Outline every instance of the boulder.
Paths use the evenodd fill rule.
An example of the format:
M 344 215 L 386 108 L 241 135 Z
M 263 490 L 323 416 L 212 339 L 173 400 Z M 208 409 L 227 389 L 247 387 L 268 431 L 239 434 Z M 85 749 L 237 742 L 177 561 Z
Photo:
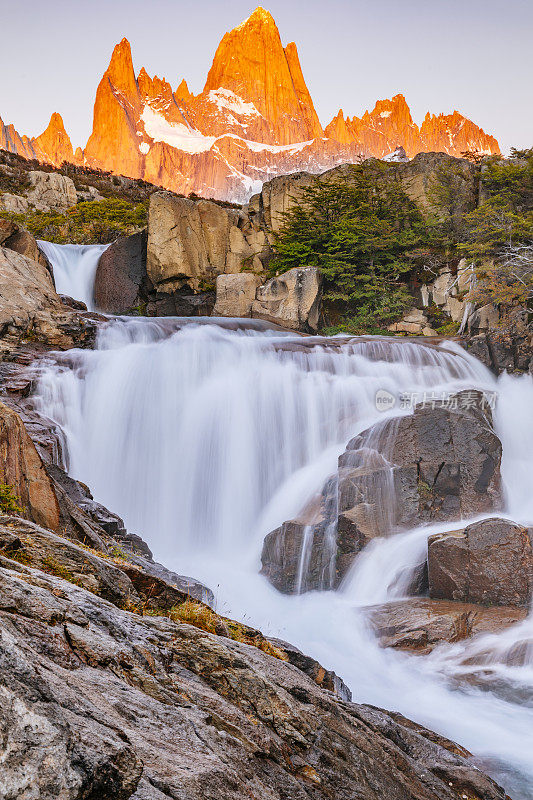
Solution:
M 405 333 L 415 335 L 433 336 L 437 335 L 436 331 L 432 329 L 427 317 L 423 311 L 413 307 L 399 322 L 391 324 L 388 328 L 391 332 Z
M 486 800 L 505 800 L 505 792 L 473 765 L 466 750 L 398 715 L 365 705 L 342 702 L 316 680 L 327 671 L 308 661 L 300 668 L 289 661 L 303 661 L 259 637 L 256 646 L 229 638 L 223 624 L 218 634 L 170 618 L 128 612 L 76 583 L 0 555 L 0 733 L 6 758 L 2 768 L 2 781 L 12 797 L 123 799 L 134 796 L 148 800 L 165 797 L 242 798 L 249 797 L 381 800 L 457 800 L 461 793 Z
M 53 272 L 49 260 L 39 247 L 35 238 L 27 231 L 18 227 L 2 244 L 2 246 L 17 252 L 38 263 L 44 266 L 53 278 Z
M 3 246 L 0 251 L 0 331 L 4 331 L 9 326 L 21 327 L 28 326 L 37 314 L 61 309 L 61 304 L 59 298 L 54 289 L 52 279 L 48 271 L 44 265 Z
M 532 530 L 501 518 L 492 518 L 468 525 L 464 530 L 433 535 L 428 540 L 429 593 L 430 597 L 490 605 L 529 606 L 533 597 L 533 569 Z
M 28 201 L 39 210 L 46 211 L 52 210 L 61 212 L 77 204 L 77 195 L 75 185 L 71 178 L 60 173 L 37 171 L 28 171 L 28 177 L 31 188 L 27 196 Z
M 265 320 L 293 330 L 317 331 L 321 312 L 322 294 L 322 277 L 320 271 L 315 267 L 292 268 L 281 275 L 271 279 L 257 290 L 256 299 L 252 304 L 252 317 Z
M 44 468 L 33 443 L 27 433 L 19 415 L 4 404 L 0 402 L 0 484 L 9 486 L 21 507 L 21 513 L 38 524 L 56 531 L 60 525 L 60 514 L 58 502 L 51 481 Z
M 256 291 L 261 282 L 259 277 L 249 272 L 245 272 L 237 274 L 218 275 L 216 281 L 216 301 L 212 316 L 233 317 L 250 317 L 254 300 L 256 296 Z
M 425 654 L 441 643 L 452 643 L 485 633 L 498 633 L 521 621 L 527 617 L 527 611 L 516 607 L 498 606 L 488 608 L 470 603 L 422 598 L 417 598 L 368 607 L 366 611 L 371 625 L 379 639 L 381 646 L 397 648 L 421 654 Z
M 413 415 L 394 418 L 377 424 L 349 442 L 344 453 L 339 457 L 337 473 L 327 481 L 321 493 L 296 519 L 286 522 L 266 537 L 262 557 L 262 571 L 280 591 L 289 592 L 328 588 L 339 585 L 359 552 L 374 538 L 391 535 L 400 530 L 436 520 L 451 521 L 500 509 L 503 503 L 500 477 L 501 443 L 493 431 L 491 409 L 487 398 L 479 391 L 467 390 L 447 398 L 445 404 L 440 406 L 438 401 L 416 405 Z M 422 564 L 410 590 L 414 595 L 427 591 L 426 565 Z M 306 546 L 306 559 L 302 568 L 302 550 Z M 330 575 L 329 585 L 324 579 Z
M 337 481 L 332 477 L 325 485 L 320 495 L 309 503 L 296 518 L 285 522 L 265 537 L 261 557 L 262 564 L 261 573 L 281 592 L 288 594 L 300 593 L 311 590 L 331 589 L 336 583 L 336 559 L 341 558 L 341 546 L 336 542 L 335 519 L 337 496 Z
M 132 235 L 121 237 L 115 241 L 102 253 L 96 270 L 94 292 L 96 307 L 105 313 L 120 314 L 128 314 L 143 301 L 147 293 L 147 274 L 146 267 L 147 231 L 141 231 Z
M 197 292 L 202 283 L 213 282 L 218 274 L 239 272 L 245 260 L 254 255 L 239 226 L 243 224 L 244 218 L 238 210 L 225 208 L 213 202 L 205 200 L 195 201 L 176 196 L 168 192 L 156 192 L 150 196 L 148 229 L 147 262 L 148 275 L 155 288 L 167 292 L 181 289 L 185 285 Z
M 501 443 L 493 431 L 491 410 L 483 393 L 469 389 L 447 398 L 445 405 L 422 403 L 416 406 L 413 414 L 380 423 L 352 440 L 339 460 L 339 514 L 351 513 L 354 542 L 378 533 L 384 536 L 400 527 L 410 527 L 424 521 L 451 520 L 499 509 L 502 505 L 500 471 Z
M 9 350 L 13 342 L 25 338 L 45 344 L 55 349 L 66 349 L 76 346 L 87 346 L 95 342 L 96 321 L 93 315 L 84 316 L 66 308 L 53 288 L 52 278 L 46 267 L 42 264 L 3 246 L 0 250 L 0 341 L 0 352 Z
M 28 211 L 29 205 L 28 199 L 20 195 L 5 192 L 0 195 L 0 208 L 8 213 L 19 214 L 24 214 Z

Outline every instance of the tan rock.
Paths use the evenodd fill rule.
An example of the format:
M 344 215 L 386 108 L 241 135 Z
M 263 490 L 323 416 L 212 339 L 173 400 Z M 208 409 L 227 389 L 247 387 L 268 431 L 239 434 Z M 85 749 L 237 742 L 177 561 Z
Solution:
M 322 278 L 319 270 L 315 267 L 293 268 L 282 275 L 271 279 L 257 290 L 256 299 L 252 305 L 252 317 L 266 320 L 294 330 L 308 330 L 317 331 L 321 309 L 322 291 Z
M 8 326 L 23 327 L 30 325 L 36 315 L 42 312 L 49 312 L 54 309 L 61 310 L 62 306 L 53 286 L 52 279 L 45 266 L 9 249 L 2 247 L 0 251 L 0 331 Z
M 253 303 L 256 296 L 256 291 L 260 283 L 260 278 L 252 273 L 246 273 L 218 275 L 216 282 L 216 301 L 212 316 L 231 317 L 250 317 Z
M 8 484 L 20 500 L 23 510 L 23 515 L 46 528 L 58 531 L 60 520 L 59 506 L 51 483 L 33 443 L 29 437 L 18 414 L 0 402 L 0 484 Z
M 149 209 L 147 260 L 148 275 L 155 286 L 163 286 L 165 291 L 173 291 L 187 284 L 197 291 L 202 281 L 213 282 L 218 274 L 237 274 L 249 260 L 256 269 L 262 270 L 262 263 L 253 262 L 258 253 L 268 252 L 265 232 L 254 230 L 249 224 L 241 228 L 246 221 L 242 213 L 206 200 L 195 201 L 175 196 L 167 192 L 158 192 L 151 195 Z M 248 234 L 251 241 L 247 241 Z
M 29 171 L 28 175 L 32 188 L 28 193 L 27 197 L 29 202 L 35 206 L 38 210 L 50 210 L 63 211 L 77 204 L 77 195 L 74 183 L 68 176 L 58 173 L 51 173 L 40 171 Z
M 28 200 L 24 196 L 8 193 L 7 192 L 0 195 L 0 208 L 7 212 L 17 214 L 23 214 L 28 210 L 29 204 Z

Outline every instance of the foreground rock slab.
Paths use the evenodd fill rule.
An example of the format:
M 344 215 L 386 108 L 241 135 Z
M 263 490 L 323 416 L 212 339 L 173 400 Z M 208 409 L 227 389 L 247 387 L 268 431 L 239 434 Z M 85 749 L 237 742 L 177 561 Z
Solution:
M 293 665 L 253 647 L 161 617 L 143 617 L 122 610 L 85 589 L 3 557 L 0 567 L 0 726 L 4 755 L 0 780 L 0 791 L 5 798 L 136 800 L 176 800 L 273 798 L 359 800 L 456 800 L 463 795 L 488 800 L 505 800 L 505 792 L 470 763 L 466 750 L 400 717 L 374 708 L 339 701 Z

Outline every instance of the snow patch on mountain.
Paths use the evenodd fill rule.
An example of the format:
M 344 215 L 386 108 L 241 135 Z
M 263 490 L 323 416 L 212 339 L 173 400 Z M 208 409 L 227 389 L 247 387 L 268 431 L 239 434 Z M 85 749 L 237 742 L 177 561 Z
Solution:
M 144 123 L 146 133 L 157 142 L 163 142 L 175 148 L 190 154 L 196 154 L 210 150 L 217 138 L 213 136 L 205 136 L 198 131 L 183 124 L 170 122 L 162 115 L 153 110 L 150 106 L 146 105 L 140 117 Z
M 225 109 L 230 112 L 242 116 L 249 116 L 262 117 L 260 113 L 252 102 L 246 102 L 232 91 L 224 88 L 220 88 L 215 90 L 210 90 L 208 94 L 208 100 L 214 104 L 220 109 Z

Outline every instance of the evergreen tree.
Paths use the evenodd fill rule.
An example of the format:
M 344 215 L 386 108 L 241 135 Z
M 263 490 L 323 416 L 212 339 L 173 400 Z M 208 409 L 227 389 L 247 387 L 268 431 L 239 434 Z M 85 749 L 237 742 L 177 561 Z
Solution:
M 348 168 L 344 175 L 333 180 L 322 180 L 304 189 L 301 197 L 285 215 L 284 223 L 276 238 L 276 255 L 271 265 L 272 273 L 279 273 L 295 267 L 315 266 L 320 268 L 325 278 L 325 299 L 336 309 L 341 320 L 339 329 L 363 332 L 383 327 L 400 317 L 410 301 L 403 279 L 412 269 L 427 243 L 428 227 L 415 203 L 409 198 L 392 167 L 377 161 L 368 161 Z

